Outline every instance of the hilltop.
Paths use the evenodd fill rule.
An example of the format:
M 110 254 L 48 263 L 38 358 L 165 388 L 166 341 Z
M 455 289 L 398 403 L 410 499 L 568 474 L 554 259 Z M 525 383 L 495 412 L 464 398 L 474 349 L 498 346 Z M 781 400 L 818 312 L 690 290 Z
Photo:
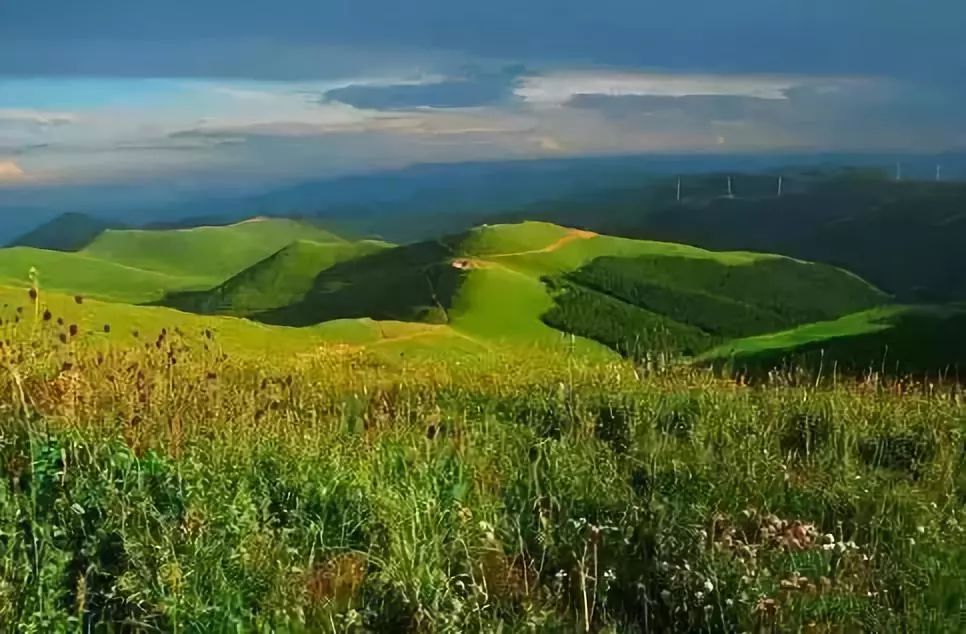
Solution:
M 318 242 L 307 240 L 300 240 L 290 244 L 273 254 L 230 278 L 215 288 L 202 291 L 174 293 L 164 299 L 162 304 L 191 312 L 245 316 L 288 306 L 302 299 L 309 290 L 319 273 L 339 263 L 375 253 L 391 247 L 388 243 L 365 240 L 357 242 Z
M 483 226 L 442 239 L 388 249 L 331 266 L 319 274 L 301 300 L 285 307 L 249 315 L 254 319 L 281 325 L 306 326 L 336 319 L 366 317 L 447 325 L 468 336 L 490 341 L 513 341 L 525 345 L 561 343 L 561 333 L 574 334 L 628 354 L 659 345 L 668 352 L 694 354 L 728 338 L 758 334 L 822 319 L 834 318 L 888 302 L 888 297 L 859 278 L 838 269 L 774 256 L 742 252 L 713 252 L 682 245 L 610 237 L 540 222 L 512 224 Z
M 543 219 L 621 236 L 691 244 L 713 250 L 744 250 L 773 253 L 831 264 L 851 271 L 908 302 L 941 302 L 966 299 L 966 252 L 962 248 L 966 227 L 966 184 L 954 182 L 894 182 L 875 172 L 857 170 L 826 172 L 805 170 L 785 172 L 782 197 L 777 196 L 777 175 L 741 174 L 731 175 L 735 197 L 726 196 L 728 174 L 688 175 L 682 178 L 682 200 L 676 201 L 676 179 L 663 179 L 634 188 L 602 189 L 592 196 L 554 199 L 509 216 Z
M 30 247 L 0 248 L 0 279 L 10 284 L 26 284 L 31 268 L 38 270 L 42 288 L 130 303 L 157 302 L 171 292 L 209 289 L 297 241 L 308 240 L 321 244 L 345 247 L 351 243 L 314 225 L 287 219 L 267 219 L 257 218 L 232 225 L 163 230 L 107 229 L 80 251 L 66 252 Z
M 297 240 L 339 243 L 344 239 L 313 225 L 289 219 L 257 217 L 231 225 L 194 227 L 181 229 L 155 230 L 110 230 L 103 233 L 81 252 L 87 255 L 142 269 L 197 278 L 206 278 L 218 283 Z

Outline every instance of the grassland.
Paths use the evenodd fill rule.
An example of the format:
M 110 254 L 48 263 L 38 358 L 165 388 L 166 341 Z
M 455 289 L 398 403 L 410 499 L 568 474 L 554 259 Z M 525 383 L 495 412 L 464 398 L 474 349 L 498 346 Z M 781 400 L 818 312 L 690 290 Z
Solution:
M 966 370 L 966 310 L 952 306 L 893 306 L 855 313 L 837 320 L 813 323 L 784 331 L 732 341 L 707 352 L 702 358 L 717 366 L 759 375 L 775 368 L 791 367 L 815 371 L 821 367 L 830 373 L 843 372 L 848 374 L 875 373 L 960 378 Z
M 105 300 L 136 304 L 158 302 L 171 293 L 206 290 L 221 285 L 229 278 L 300 240 L 312 240 L 331 249 L 331 256 L 334 260 L 369 251 L 368 243 L 349 243 L 317 227 L 286 219 L 256 219 L 235 225 L 171 230 L 104 230 L 81 251 L 72 252 L 26 247 L 0 248 L 0 281 L 9 284 L 26 284 L 31 269 L 37 269 L 43 288 L 62 292 L 81 294 Z M 252 282 L 268 286 L 268 281 L 260 278 Z
M 764 332 L 818 318 L 836 317 L 886 301 L 887 297 L 864 282 L 837 269 L 765 255 L 739 252 L 715 253 L 687 246 L 600 236 L 546 223 L 527 222 L 510 225 L 484 226 L 443 239 L 394 248 L 333 265 L 320 273 L 300 301 L 248 316 L 273 324 L 305 326 L 336 319 L 367 317 L 439 324 L 474 340 L 502 345 L 570 346 L 580 353 L 602 356 L 605 345 L 623 352 L 649 338 L 645 330 L 653 325 L 676 354 L 702 351 L 727 337 Z M 724 306 L 733 310 L 731 330 L 709 327 Z M 646 282 L 665 293 L 658 303 L 654 292 L 645 302 L 641 290 Z M 274 302 L 267 290 L 253 293 L 255 303 Z M 246 287 L 258 273 L 257 267 L 237 277 Z M 681 307 L 692 310 L 691 318 L 679 315 Z M 694 306 L 701 298 L 713 304 Z M 217 293 L 204 301 L 217 303 Z M 677 341 L 671 332 L 689 339 Z M 606 325 L 599 319 L 607 311 Z
M 27 286 L 32 268 L 37 271 L 43 287 L 67 293 L 81 293 L 102 299 L 128 303 L 141 303 L 160 299 L 168 289 L 193 283 L 181 277 L 160 272 L 143 270 L 81 254 L 22 247 L 0 249 L 0 280 L 9 285 Z
M 205 279 L 215 285 L 298 240 L 311 240 L 317 242 L 343 242 L 343 240 L 324 230 L 295 220 L 255 218 L 234 225 L 164 230 L 109 230 L 104 232 L 82 251 L 86 255 L 140 269 L 193 279 Z
M 238 316 L 248 316 L 269 311 L 281 309 L 301 301 L 311 288 L 318 275 L 323 271 L 339 263 L 374 253 L 390 247 L 387 243 L 365 240 L 356 242 L 322 243 L 299 239 L 263 260 L 246 269 L 210 290 L 170 294 L 164 300 L 163 304 L 192 312 L 208 314 L 216 313 Z
M 505 348 L 463 359 L 390 358 L 365 345 L 383 325 L 352 320 L 322 325 L 358 345 L 320 343 L 311 355 L 295 355 L 277 343 L 294 330 L 150 307 L 122 307 L 90 301 L 62 305 L 42 289 L 35 306 L 25 292 L 2 313 L 0 482 L 0 628 L 13 631 L 105 630 L 350 632 L 645 631 L 961 631 L 966 585 L 966 473 L 962 449 L 966 422 L 963 390 L 955 384 L 770 382 L 752 388 L 696 370 L 650 371 L 612 356 L 597 360 L 565 351 Z M 102 330 L 103 311 L 122 309 L 152 318 L 139 337 Z M 244 355 L 248 332 L 233 341 L 227 325 L 266 332 L 276 342 Z M 495 267 L 478 271 L 536 279 Z M 398 323 L 398 329 L 452 328 Z M 187 331 L 221 323 L 217 333 Z

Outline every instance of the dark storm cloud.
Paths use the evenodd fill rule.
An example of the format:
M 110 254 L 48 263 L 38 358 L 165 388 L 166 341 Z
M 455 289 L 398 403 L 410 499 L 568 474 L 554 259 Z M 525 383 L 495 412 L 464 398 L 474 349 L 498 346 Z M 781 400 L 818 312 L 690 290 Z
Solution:
M 966 46 L 961 33 L 966 20 L 966 4 L 960 0 L 684 0 L 672 3 L 661 0 L 490 0 L 486 2 L 443 0 L 169 0 L 162 2 L 133 2 L 126 0 L 10 0 L 0 3 L 0 73 L 34 74 L 165 75 L 212 75 L 269 78 L 324 77 L 351 68 L 357 71 L 391 63 L 407 50 L 417 57 L 431 51 L 477 58 L 508 59 L 536 65 L 600 65 L 722 72 L 784 72 L 834 74 L 871 74 L 954 81 L 966 76 Z M 326 47 L 345 47 L 336 55 Z
M 474 70 L 467 72 L 464 77 L 432 83 L 418 84 L 405 84 L 385 86 L 353 85 L 329 91 L 322 96 L 323 101 L 338 101 L 358 108 L 384 110 L 397 110 L 423 107 L 438 108 L 458 108 L 506 104 L 515 100 L 514 89 L 516 81 L 526 70 L 521 66 L 511 66 L 496 72 Z

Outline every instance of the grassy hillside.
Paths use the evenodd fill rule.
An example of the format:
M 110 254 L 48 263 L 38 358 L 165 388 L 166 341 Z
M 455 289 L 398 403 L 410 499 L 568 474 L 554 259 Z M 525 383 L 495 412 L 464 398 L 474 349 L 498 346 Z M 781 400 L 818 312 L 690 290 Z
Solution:
M 158 300 L 170 289 L 190 285 L 192 280 L 160 272 L 143 270 L 103 260 L 80 253 L 69 253 L 24 247 L 0 248 L 0 282 L 26 289 L 29 284 L 28 275 L 32 268 L 37 270 L 41 288 L 68 293 L 75 293 L 106 300 L 133 303 L 140 303 Z
M 332 266 L 318 275 L 306 297 L 292 305 L 253 316 L 269 323 L 306 326 L 334 319 L 365 317 L 444 324 L 476 340 L 512 342 L 523 346 L 577 346 L 583 353 L 598 354 L 602 344 L 625 353 L 660 345 L 662 352 L 696 353 L 730 337 L 766 332 L 815 319 L 828 319 L 883 303 L 887 297 L 858 278 L 837 269 L 752 253 L 715 253 L 689 246 L 600 236 L 546 223 L 530 222 L 516 224 L 484 226 L 441 240 L 391 249 Z M 562 333 L 578 335 L 581 339 L 571 340 Z
M 198 227 L 187 229 L 106 231 L 81 252 L 86 255 L 142 269 L 208 281 L 210 286 L 216 285 L 297 240 L 307 240 L 326 243 L 341 243 L 342 239 L 313 225 L 289 219 L 270 219 L 256 218 L 233 225 L 214 227 Z
M 594 197 L 550 201 L 520 213 L 521 217 L 538 218 L 615 235 L 691 244 L 715 250 L 746 250 L 779 254 L 835 265 L 857 273 L 879 287 L 910 302 L 942 302 L 966 298 L 966 252 L 961 246 L 966 230 L 966 187 L 963 183 L 897 182 L 858 171 L 823 173 L 786 170 L 783 197 L 777 197 L 777 175 L 738 174 L 733 176 L 735 198 L 725 197 L 726 174 L 683 176 L 682 201 L 675 200 L 676 179 L 652 182 L 640 187 L 598 191 Z
M 324 243 L 301 240 L 289 245 L 210 290 L 170 294 L 162 303 L 165 305 L 197 313 L 244 316 L 279 309 L 299 302 L 311 288 L 319 273 L 339 263 L 377 252 L 390 247 L 387 243 L 372 241 Z
M 741 337 L 783 329 L 795 325 L 837 317 L 884 303 L 887 297 L 864 281 L 831 267 L 781 258 L 762 258 L 740 266 L 728 265 L 718 260 L 666 255 L 649 255 L 630 258 L 601 257 L 567 275 L 567 280 L 699 329 L 717 338 Z
M 382 251 L 360 258 L 340 263 L 321 272 L 315 279 L 309 292 L 299 301 L 289 306 L 259 314 L 254 317 L 269 323 L 304 326 L 334 319 L 362 317 L 446 324 L 448 308 L 463 272 L 452 266 L 449 260 L 451 252 L 444 244 L 436 242 L 426 242 Z
M 9 246 L 21 246 L 52 250 L 71 252 L 80 250 L 92 242 L 98 236 L 106 230 L 123 228 L 120 223 L 108 221 L 80 213 L 65 213 L 13 240 Z
M 966 377 L 966 309 L 947 306 L 900 306 L 875 309 L 848 315 L 837 320 L 814 323 L 776 333 L 736 340 L 713 349 L 703 356 L 702 360 L 738 371 L 759 374 L 778 368 L 797 368 L 813 372 L 821 368 L 828 372 L 836 371 L 849 374 L 877 372 L 893 375 L 944 375 L 960 378 Z
M 299 240 L 317 240 L 318 247 L 295 248 L 291 258 L 282 257 L 281 270 L 275 275 L 267 270 L 226 290 L 242 307 L 253 302 L 257 310 L 260 289 L 271 293 L 264 301 L 269 308 L 273 301 L 298 291 L 300 267 L 304 279 L 316 261 L 319 266 L 372 250 L 368 243 L 355 245 L 313 226 L 290 220 L 256 220 L 234 225 L 177 230 L 106 230 L 82 251 L 72 253 L 26 247 L 0 248 L 0 281 L 15 285 L 27 283 L 28 272 L 34 267 L 38 271 L 42 288 L 128 303 L 155 303 L 171 292 L 204 290 L 220 285 L 228 278 Z M 252 293 L 245 292 L 250 283 Z
M 752 388 L 686 367 L 653 374 L 613 357 L 604 363 L 522 353 L 449 362 L 385 360 L 348 346 L 313 349 L 302 330 L 302 352 L 257 345 L 246 355 L 218 350 L 224 331 L 201 347 L 173 331 L 131 347 L 80 322 L 80 334 L 61 344 L 52 325 L 6 323 L 0 406 L 7 415 L 0 450 L 0 561 L 4 562 L 0 630 L 14 632 L 128 631 L 237 632 L 960 632 L 966 561 L 966 470 L 962 447 L 966 410 L 961 389 L 951 385 L 774 383 Z M 285 337 L 289 331 L 232 319 L 192 316 L 162 308 L 115 307 L 202 323 L 228 323 Z M 365 322 L 336 322 L 342 332 L 362 340 L 370 336 Z
M 448 359 L 488 352 L 489 347 L 442 326 L 418 323 L 356 319 L 335 320 L 307 328 L 276 326 L 228 316 L 195 315 L 167 307 L 132 305 L 115 301 L 101 301 L 85 297 L 79 304 L 75 296 L 42 289 L 36 304 L 31 300 L 26 289 L 0 285 L 0 331 L 8 338 L 30 338 L 57 343 L 60 334 L 69 335 L 71 325 L 77 326 L 77 336 L 68 337 L 70 351 L 92 346 L 152 347 L 163 330 L 197 348 L 202 344 L 212 344 L 204 335 L 211 332 L 217 350 L 247 358 L 262 358 L 268 355 L 294 356 L 310 358 L 318 352 L 335 351 L 368 351 L 382 359 L 417 358 Z M 49 320 L 43 317 L 49 311 Z

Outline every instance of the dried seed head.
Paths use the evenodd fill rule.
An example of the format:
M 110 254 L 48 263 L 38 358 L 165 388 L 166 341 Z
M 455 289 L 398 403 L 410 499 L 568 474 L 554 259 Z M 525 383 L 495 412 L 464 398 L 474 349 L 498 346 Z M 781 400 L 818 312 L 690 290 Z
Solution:
M 28 292 L 29 296 L 32 301 L 36 301 L 37 297 L 38 297 L 38 293 L 36 288 L 31 287 Z
M 43 321 L 47 322 L 51 320 L 53 316 L 50 310 L 48 309 L 44 311 L 43 316 Z
M 81 305 L 79 304 L 83 304 L 84 298 L 80 295 L 76 295 L 74 298 L 76 304 Z
M 69 333 L 71 337 L 76 337 L 79 331 L 79 329 L 77 325 L 72 323 L 69 327 Z
M 110 324 L 104 324 L 103 329 L 104 333 L 109 333 L 111 332 L 111 328 Z

